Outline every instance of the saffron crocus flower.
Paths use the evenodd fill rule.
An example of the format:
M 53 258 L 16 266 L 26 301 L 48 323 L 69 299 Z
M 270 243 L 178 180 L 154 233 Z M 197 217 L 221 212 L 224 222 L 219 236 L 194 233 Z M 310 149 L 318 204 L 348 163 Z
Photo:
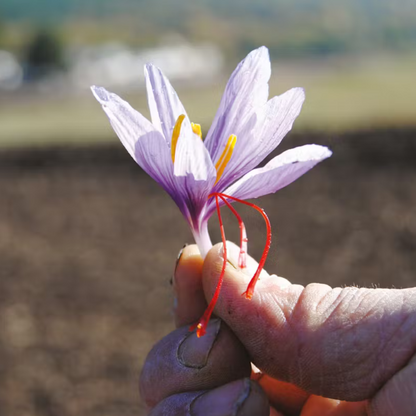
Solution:
M 231 208 L 239 220 L 241 229 L 241 251 L 240 266 L 244 267 L 244 255 L 246 238 L 244 225 L 230 203 L 273 193 L 294 181 L 318 163 L 331 155 L 330 150 L 325 147 L 312 144 L 291 149 L 274 158 L 263 167 L 256 168 L 279 144 L 291 128 L 301 109 L 304 99 L 304 91 L 300 88 L 294 88 L 281 95 L 268 100 L 268 83 L 271 73 L 270 59 L 267 48 L 263 47 L 251 52 L 237 67 L 229 79 L 217 113 L 205 139 L 202 138 L 200 126 L 191 122 L 178 96 L 167 79 L 158 68 L 150 64 L 145 67 L 146 86 L 151 117 L 149 121 L 118 96 L 94 85 L 92 91 L 106 113 L 115 132 L 138 165 L 163 187 L 176 203 L 189 225 L 203 258 L 212 246 L 208 231 L 208 220 L 216 209 L 225 204 Z M 221 275 L 214 299 L 198 324 L 198 335 L 202 335 L 219 293 L 222 281 Z M 253 294 L 254 286 L 263 265 L 268 248 L 266 243 L 265 254 L 246 294 L 249 299 Z M 224 273 L 226 261 L 225 237 L 222 229 L 224 248 Z

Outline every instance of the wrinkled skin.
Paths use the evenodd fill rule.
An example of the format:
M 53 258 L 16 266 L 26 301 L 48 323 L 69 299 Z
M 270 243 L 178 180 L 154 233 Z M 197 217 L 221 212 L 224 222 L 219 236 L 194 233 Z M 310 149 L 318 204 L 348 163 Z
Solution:
M 263 272 L 252 300 L 248 302 L 242 295 L 256 266 L 255 261 L 249 258 L 247 270 L 243 273 L 232 266 L 238 257 L 238 247 L 228 242 L 231 264 L 228 264 L 220 297 L 215 309 L 218 320 L 211 320 L 206 336 L 199 338 L 189 333 L 186 326 L 198 319 L 212 296 L 222 266 L 221 245 L 214 246 L 203 263 L 196 246 L 189 246 L 184 249 L 175 272 L 174 285 L 177 302 L 174 315 L 177 329 L 156 344 L 146 360 L 140 380 L 141 395 L 152 416 L 218 415 L 261 416 L 293 415 L 370 416 L 414 415 L 416 407 L 416 289 L 396 289 L 333 288 L 323 284 L 296 285 L 283 278 Z M 250 362 L 258 368 L 251 372 Z

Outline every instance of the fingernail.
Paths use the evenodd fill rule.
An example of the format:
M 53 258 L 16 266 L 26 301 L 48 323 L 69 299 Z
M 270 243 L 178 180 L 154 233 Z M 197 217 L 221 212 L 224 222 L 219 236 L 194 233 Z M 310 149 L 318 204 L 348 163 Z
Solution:
M 240 414 L 245 402 L 250 395 L 253 385 L 248 378 L 242 380 L 238 380 L 227 385 L 207 392 L 198 397 L 191 403 L 190 412 L 192 416 L 197 416 L 211 414 L 220 414 L 226 416 L 237 416 Z
M 206 334 L 203 336 L 198 338 L 196 332 L 190 332 L 181 343 L 178 349 L 177 356 L 180 363 L 186 367 L 200 369 L 207 365 L 209 355 L 211 351 L 221 327 L 221 321 L 218 319 L 211 319 L 207 327 Z
M 219 252 L 219 256 L 223 258 L 224 256 L 224 244 L 222 244 L 219 249 L 218 254 Z
M 178 266 L 180 260 L 182 256 L 184 250 L 188 245 L 186 242 L 179 252 L 177 258 L 175 266 L 175 273 L 176 271 L 176 270 Z
M 236 265 L 233 262 L 231 258 L 230 260 L 230 251 L 228 245 L 227 246 L 227 263 L 231 265 L 234 269 L 237 269 Z M 224 256 L 224 246 L 222 245 L 219 250 L 219 256 L 223 258 Z
M 178 305 L 177 293 L 176 286 L 176 281 L 175 277 L 177 268 L 180 260 L 183 254 L 184 249 L 186 248 L 188 244 L 186 242 L 179 252 L 177 256 L 177 259 L 175 265 L 175 270 L 173 275 L 170 281 L 173 289 L 173 293 L 174 297 L 173 302 L 173 312 L 174 314 L 176 310 Z
M 179 252 L 177 256 L 177 259 L 175 265 L 175 270 L 173 275 L 170 281 L 171 285 L 173 289 L 174 298 L 173 305 L 173 311 L 174 313 L 177 308 L 178 302 L 177 298 L 177 294 L 175 278 L 176 271 L 180 260 L 183 254 L 184 249 L 186 248 L 188 244 L 186 242 Z
M 230 259 L 227 259 L 228 264 L 230 264 L 234 269 L 238 270 L 236 266 L 234 265 Z

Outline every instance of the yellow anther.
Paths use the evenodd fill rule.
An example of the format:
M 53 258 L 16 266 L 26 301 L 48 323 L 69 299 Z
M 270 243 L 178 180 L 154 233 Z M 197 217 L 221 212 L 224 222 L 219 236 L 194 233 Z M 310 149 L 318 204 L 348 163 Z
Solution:
M 228 140 L 224 150 L 222 154 L 218 160 L 215 166 L 217 172 L 217 176 L 215 184 L 219 181 L 226 167 L 230 160 L 233 153 L 233 151 L 237 141 L 237 136 L 235 135 L 231 135 Z
M 191 123 L 193 132 L 196 134 L 202 139 L 202 136 L 201 125 L 195 123 Z
M 174 127 L 172 135 L 171 146 L 171 151 L 172 161 L 174 164 L 175 160 L 175 157 L 177 144 L 181 129 L 181 127 L 182 123 L 185 118 L 185 115 L 180 115 L 177 120 Z

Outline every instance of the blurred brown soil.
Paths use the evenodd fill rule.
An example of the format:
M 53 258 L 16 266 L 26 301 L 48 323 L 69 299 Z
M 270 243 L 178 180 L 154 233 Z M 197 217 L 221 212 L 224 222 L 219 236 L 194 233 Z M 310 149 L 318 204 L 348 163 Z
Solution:
M 4 416 L 128 416 L 145 414 L 138 397 L 137 380 L 144 357 L 155 341 L 172 329 L 170 312 L 172 300 L 169 282 L 177 253 L 183 243 L 192 241 L 185 222 L 174 204 L 156 184 L 136 166 L 122 147 L 116 142 L 111 146 L 11 150 L 0 153 L 0 412 Z M 310 135 L 291 135 L 284 144 L 285 148 L 306 143 L 328 144 L 334 151 L 334 156 L 281 192 L 258 201 L 270 216 L 274 232 L 268 269 L 298 283 L 323 282 L 333 285 L 349 285 L 410 287 L 416 284 L 416 130 L 361 132 L 338 137 Z M 258 258 L 264 245 L 265 233 L 261 217 L 249 210 L 241 209 L 249 233 L 251 253 Z M 238 225 L 225 211 L 227 238 L 238 240 Z M 216 217 L 210 223 L 214 242 L 220 241 Z

